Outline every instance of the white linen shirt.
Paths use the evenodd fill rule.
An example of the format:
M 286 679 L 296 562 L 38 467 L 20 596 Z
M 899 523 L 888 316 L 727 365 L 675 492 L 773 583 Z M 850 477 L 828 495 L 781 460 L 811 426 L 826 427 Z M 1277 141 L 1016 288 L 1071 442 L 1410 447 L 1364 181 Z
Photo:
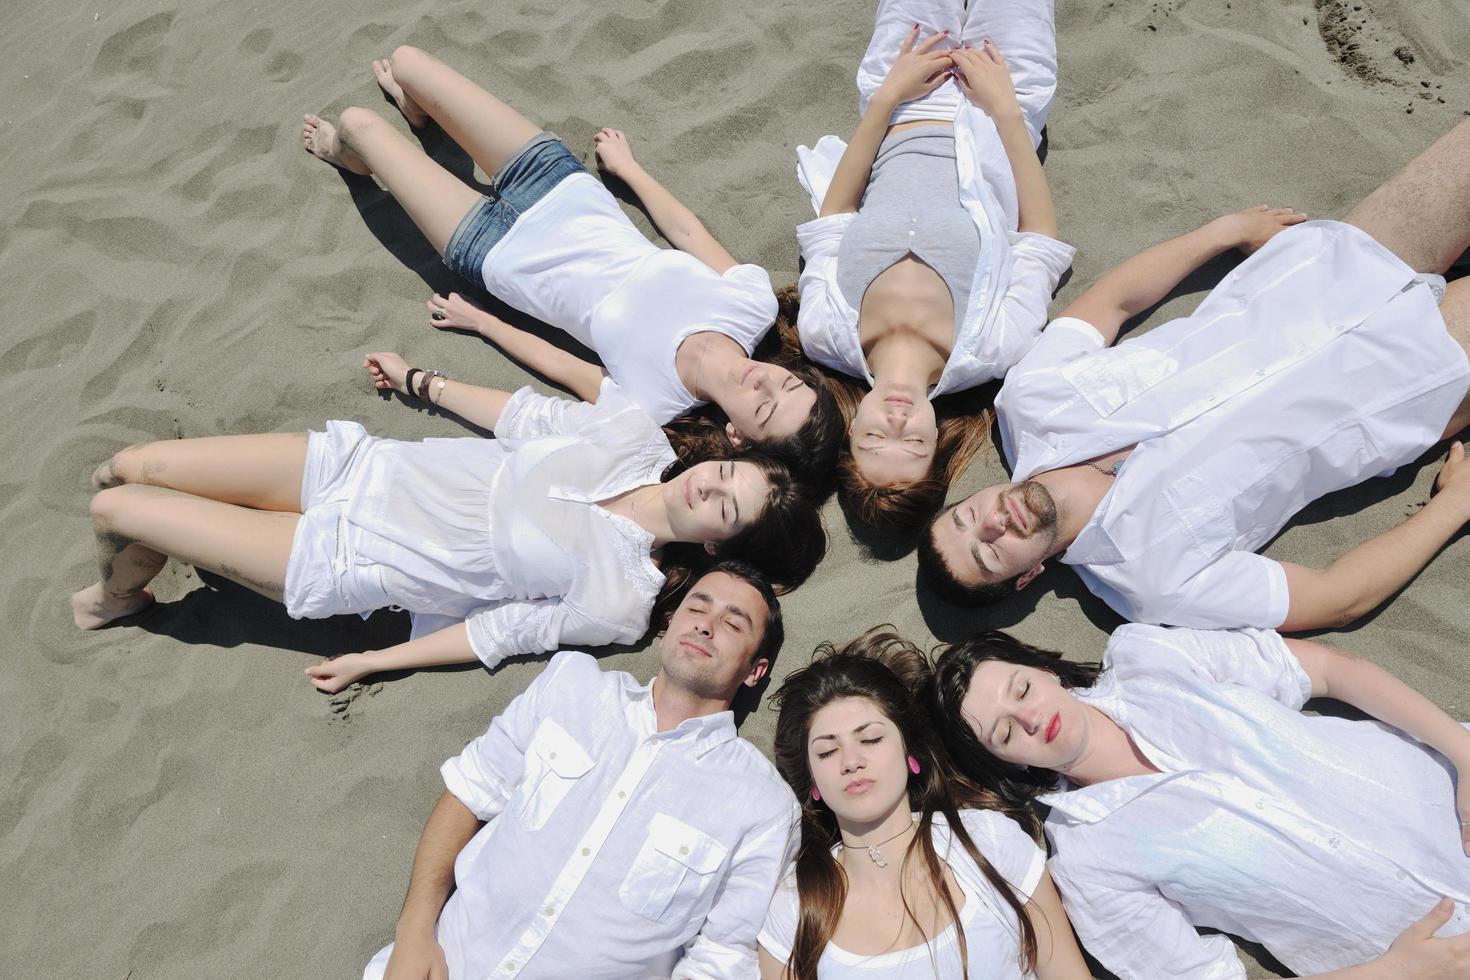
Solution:
M 665 578 L 651 562 L 652 533 L 596 504 L 634 488 L 655 483 L 675 456 L 663 431 L 608 378 L 595 404 L 541 396 L 525 386 L 512 395 L 496 424 L 496 439 L 375 440 L 357 469 L 357 490 L 345 514 L 354 562 L 380 565 L 383 587 L 391 602 L 413 613 L 416 638 L 464 619 L 475 654 L 491 667 L 508 655 L 541 652 L 569 643 L 596 645 L 634 642 L 646 631 L 651 610 Z
M 1286 619 L 1289 599 L 1282 565 L 1255 553 L 1310 501 L 1411 461 L 1436 443 L 1470 383 L 1466 353 L 1446 332 L 1432 285 L 1360 229 L 1339 222 L 1312 221 L 1284 231 L 1225 277 L 1195 312 L 1107 350 L 1094 327 L 1075 318 L 1058 318 L 1006 380 L 996 400 L 1003 449 L 1017 481 L 1135 445 L 1107 494 L 1063 557 L 1091 589 L 1128 620 L 1206 628 L 1276 627 Z
M 488 290 L 511 305 L 565 331 L 600 357 L 609 375 L 660 425 L 704 403 L 693 396 L 680 380 L 673 361 L 680 343 L 696 332 L 718 332 L 733 339 L 749 355 L 777 318 L 777 304 L 768 272 L 756 265 L 738 264 L 720 275 L 689 253 L 657 247 L 636 228 L 601 182 L 587 172 L 570 174 L 520 216 L 487 254 L 481 269 Z
M 932 93 L 898 108 L 889 124 L 929 119 L 953 122 L 960 203 L 973 221 L 982 244 L 965 311 L 957 311 L 958 326 L 951 353 L 930 397 L 969 389 L 1004 375 L 1034 345 L 1046 321 L 1051 296 L 1075 253 L 1075 247 L 1036 232 L 1019 232 L 1015 177 L 993 121 L 949 80 Z M 884 1 L 879 7 L 874 34 L 857 74 L 860 113 L 864 113 L 915 20 L 922 19 L 926 31 L 949 27 L 952 39 L 978 47 L 987 35 L 1004 50 L 1032 143 L 1038 143 L 1056 90 L 1055 22 L 1050 0 L 992 0 L 968 13 L 958 5 Z M 819 364 L 873 384 L 860 342 L 858 315 L 838 286 L 837 253 L 853 212 L 819 217 L 796 228 L 804 266 L 798 283 L 801 300 L 797 326 L 805 354 Z M 839 137 L 823 136 L 814 148 L 798 147 L 797 176 L 817 215 L 846 145 Z
M 958 922 L 965 934 L 969 976 L 995 980 L 1023 980 L 1020 965 L 1020 929 L 1015 913 L 952 834 L 943 815 L 935 814 L 931 834 L 936 853 L 952 872 L 965 898 Z M 927 945 L 870 956 L 851 953 L 830 942 L 817 965 L 820 980 L 958 980 L 963 974 L 953 923 Z M 961 810 L 958 816 L 977 849 L 1012 887 L 1022 904 L 1030 900 L 1045 870 L 1046 854 L 1009 816 L 990 810 Z M 759 936 L 759 944 L 781 963 L 789 962 L 799 920 L 799 897 L 793 869 L 778 886 Z
M 1444 894 L 1457 901 L 1456 913 L 1439 935 L 1456 935 L 1470 928 L 1470 862 L 1461 849 L 1451 764 L 1419 743 L 1376 722 L 1309 716 L 1298 711 L 1311 693 L 1311 681 L 1278 634 L 1267 631 L 1200 631 L 1129 625 L 1112 634 L 1097 685 L 1073 694 L 1121 725 L 1160 772 L 1061 790 L 1040 799 L 1052 808 L 1045 827 L 1054 852 L 1050 867 L 1080 941 L 1121 980 L 1233 980 L 1247 976 L 1230 941 L 1223 935 L 1200 936 L 1195 927 L 1217 929 L 1256 942 L 1299 975 L 1314 975 L 1374 959 Z
M 455 864 L 456 887 L 440 916 L 436 934 L 446 953 L 451 980 L 519 978 L 748 978 L 756 972 L 755 940 L 772 892 L 792 853 L 799 811 L 789 788 L 755 747 L 737 736 L 730 711 L 687 720 L 671 731 L 657 732 L 650 684 L 640 685 L 627 673 L 600 670 L 592 656 L 563 651 L 481 736 L 441 767 L 446 788 L 486 824 L 460 853 Z M 392 946 L 375 956 L 363 978 L 379 980 Z

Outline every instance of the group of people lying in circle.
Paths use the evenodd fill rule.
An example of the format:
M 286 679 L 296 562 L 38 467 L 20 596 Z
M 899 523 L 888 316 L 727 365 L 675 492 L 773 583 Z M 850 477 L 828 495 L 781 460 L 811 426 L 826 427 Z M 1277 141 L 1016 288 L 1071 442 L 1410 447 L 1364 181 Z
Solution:
M 858 76 L 861 120 L 847 143 L 830 136 L 798 151 L 798 174 L 818 216 L 796 229 L 804 264 L 796 291 L 775 292 L 765 270 L 739 262 L 641 166 L 617 129 L 595 134 L 596 159 L 635 193 L 673 249 L 655 247 L 563 143 L 422 50 L 403 46 L 372 69 L 413 130 L 436 124 L 493 177 L 489 197 L 467 187 L 371 110 L 304 120 L 307 151 L 386 186 L 449 265 L 473 285 L 567 333 L 598 355 L 598 367 L 514 327 L 455 293 L 428 301 L 430 325 L 476 332 L 577 397 L 486 389 L 380 351 L 364 358 L 372 383 L 494 431 L 496 437 L 395 441 L 338 420 L 311 434 L 238 435 L 153 443 L 119 451 L 94 474 L 100 580 L 72 597 L 77 625 L 95 629 L 146 609 L 149 583 L 172 556 L 282 601 L 295 618 L 402 608 L 414 617 L 409 641 L 308 667 L 311 683 L 333 693 L 375 672 L 563 650 L 443 773 L 446 789 L 425 827 L 394 941 L 369 963 L 365 977 L 1087 977 L 1078 942 L 1119 978 L 1244 976 L 1226 932 L 1256 942 L 1299 975 L 1363 978 L 1465 976 L 1470 969 L 1470 791 L 1460 777 L 1470 752 L 1467 730 L 1378 666 L 1318 643 L 1280 636 L 1351 622 L 1393 596 L 1470 520 L 1470 468 L 1454 442 L 1430 502 L 1396 527 L 1315 570 L 1255 554 L 1310 501 L 1409 463 L 1470 425 L 1470 288 L 1442 276 L 1470 242 L 1470 122 L 1443 136 L 1338 222 L 1252 207 L 1146 250 L 1104 275 L 1048 325 L 1050 297 L 1071 261 L 1036 151 L 1056 87 L 1055 30 L 1050 2 L 882 2 Z M 779 686 L 775 768 L 734 732 L 730 699 L 763 680 L 783 642 L 778 596 L 812 574 L 826 547 L 818 506 L 835 485 L 856 518 L 914 530 L 921 578 L 950 601 L 975 606 L 1025 587 L 1057 555 L 1126 620 L 1096 664 L 1080 664 L 992 631 L 927 657 L 906 639 L 876 627 L 843 646 L 825 645 Z M 985 417 L 953 412 L 950 397 L 997 378 L 1000 443 L 1015 480 L 943 507 L 950 484 L 985 440 Z M 1206 261 L 1233 248 L 1249 255 L 1193 313 L 1115 346 L 1120 330 Z M 660 672 L 646 685 L 564 648 L 633 641 L 661 623 Z M 1346 701 L 1380 723 L 1302 715 L 1313 696 Z

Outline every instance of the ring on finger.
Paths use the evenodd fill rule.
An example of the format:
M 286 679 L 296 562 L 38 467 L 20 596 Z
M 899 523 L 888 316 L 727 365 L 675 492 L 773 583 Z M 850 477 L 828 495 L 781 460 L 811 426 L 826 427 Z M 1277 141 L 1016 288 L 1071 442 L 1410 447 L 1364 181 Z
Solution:
M 442 307 L 436 306 L 431 309 L 431 319 L 438 321 L 445 320 L 447 315 L 446 310 Z

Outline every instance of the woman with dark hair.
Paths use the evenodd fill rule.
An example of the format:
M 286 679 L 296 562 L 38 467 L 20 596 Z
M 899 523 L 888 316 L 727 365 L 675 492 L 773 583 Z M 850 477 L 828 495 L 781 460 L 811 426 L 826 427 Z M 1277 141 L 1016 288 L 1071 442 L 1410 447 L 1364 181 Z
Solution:
M 707 404 L 694 403 L 662 422 L 677 445 L 696 446 L 703 456 L 726 455 L 740 449 L 754 449 L 786 464 L 799 474 L 803 483 L 820 496 L 831 490 L 832 475 L 846 431 L 848 416 L 841 401 L 844 392 L 828 375 L 802 361 L 799 343 L 794 342 L 795 289 L 789 286 L 776 292 L 775 355 L 741 365 L 741 388 L 764 393 L 753 407 L 754 432 L 749 436 L 735 424 L 716 398 Z M 453 292 L 446 297 L 435 294 L 428 302 L 431 327 L 474 331 L 525 366 L 588 402 L 596 400 L 603 378 L 611 376 L 622 384 L 629 372 L 611 372 L 508 323 Z M 816 394 L 808 414 L 797 430 L 782 434 L 782 426 L 772 422 L 785 414 L 789 399 L 805 400 L 802 385 Z
M 660 249 L 636 229 L 609 191 L 557 139 L 429 54 L 408 45 L 373 63 L 376 80 L 414 130 L 436 122 L 490 177 L 492 196 L 484 196 L 455 177 L 370 109 L 347 108 L 336 126 L 312 114 L 304 117 L 303 144 L 310 153 L 345 170 L 381 180 L 453 271 L 514 307 L 566 332 L 599 355 L 609 374 L 648 415 L 660 424 L 707 402 L 716 402 L 742 440 L 755 444 L 800 442 L 833 423 L 831 413 L 814 419 L 818 393 L 789 371 L 750 359 L 755 345 L 771 326 L 776 312 L 770 277 L 759 266 L 738 263 L 691 212 L 635 161 L 623 134 L 606 128 L 596 135 L 598 160 L 632 189 L 675 249 Z M 436 296 L 428 302 L 432 323 L 487 330 L 516 357 L 536 369 L 568 363 L 553 347 L 500 323 L 481 319 L 461 298 Z M 595 393 L 598 381 L 580 389 Z
M 995 632 L 946 649 L 936 665 L 935 712 L 957 765 L 1015 807 L 1036 800 L 1051 807 L 1045 826 L 1054 854 L 1050 866 L 1083 945 L 1120 979 L 1243 978 L 1246 973 L 1227 937 L 1198 935 L 1196 927 L 1221 930 L 1258 943 L 1298 975 L 1363 980 L 1470 976 L 1470 786 L 1462 777 L 1470 760 L 1470 732 L 1382 668 L 1326 646 L 1261 630 L 1207 631 L 1128 625 L 1113 633 L 1101 666 L 1072 663 Z M 1304 715 L 1299 710 L 1309 697 L 1334 697 L 1387 724 Z
M 338 657 L 305 670 L 316 687 L 331 694 L 371 673 L 477 660 L 493 667 L 508 655 L 554 650 L 565 644 L 631 643 L 645 632 L 656 604 L 674 601 L 695 568 L 713 556 L 747 559 L 787 588 L 800 584 L 820 558 L 826 542 L 815 506 L 781 464 L 759 456 L 680 462 L 662 430 L 610 380 L 605 381 L 596 404 L 477 387 L 410 367 L 396 354 L 377 352 L 363 362 L 378 388 L 412 394 L 496 433 L 497 439 L 459 438 L 406 442 L 372 437 L 356 422 L 329 421 L 325 433 L 230 436 L 158 442 L 123 450 L 97 469 L 92 506 L 102 579 L 71 598 L 76 625 L 91 630 L 147 608 L 154 600 L 147 587 L 171 555 L 283 602 L 293 618 L 319 618 L 395 606 L 414 614 L 413 638 L 387 649 Z
M 838 650 L 824 643 L 809 666 L 790 674 L 774 697 L 780 707 L 775 743 L 776 765 L 802 803 L 801 843 L 793 872 L 778 888 L 759 938 L 762 980 L 893 980 L 897 978 L 1084 978 L 1088 975 L 1045 867 L 1045 852 L 998 806 L 994 796 L 956 775 L 926 716 L 927 701 L 915 694 L 929 685 L 929 665 L 920 650 L 880 626 Z
M 969 459 L 940 460 L 940 428 L 933 399 L 998 379 L 1032 347 L 1046 322 L 1048 303 L 1075 250 L 1057 239 L 1055 208 L 1036 152 L 1056 87 L 1055 27 L 1051 0 L 1007 0 L 967 5 L 960 0 L 880 1 L 873 37 L 857 73 L 861 119 L 849 142 L 826 136 L 813 149 L 799 148 L 798 174 L 819 216 L 797 228 L 803 259 L 799 326 L 804 350 L 812 360 L 867 385 L 848 432 L 852 457 L 846 482 L 856 491 L 887 488 L 929 499 Z M 967 420 L 983 435 L 983 419 Z M 906 510 L 889 502 L 880 512 Z

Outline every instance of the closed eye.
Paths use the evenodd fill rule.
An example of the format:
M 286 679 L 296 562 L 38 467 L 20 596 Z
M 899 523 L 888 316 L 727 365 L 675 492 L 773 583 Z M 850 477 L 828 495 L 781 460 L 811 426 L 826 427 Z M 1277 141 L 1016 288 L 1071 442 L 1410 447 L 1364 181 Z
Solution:
M 867 744 L 869 745 L 876 744 L 882 741 L 882 737 L 880 736 L 870 739 L 866 739 L 862 740 L 862 744 Z
M 836 752 L 836 748 L 825 751 L 817 753 L 817 759 L 824 759 L 828 758 Z

